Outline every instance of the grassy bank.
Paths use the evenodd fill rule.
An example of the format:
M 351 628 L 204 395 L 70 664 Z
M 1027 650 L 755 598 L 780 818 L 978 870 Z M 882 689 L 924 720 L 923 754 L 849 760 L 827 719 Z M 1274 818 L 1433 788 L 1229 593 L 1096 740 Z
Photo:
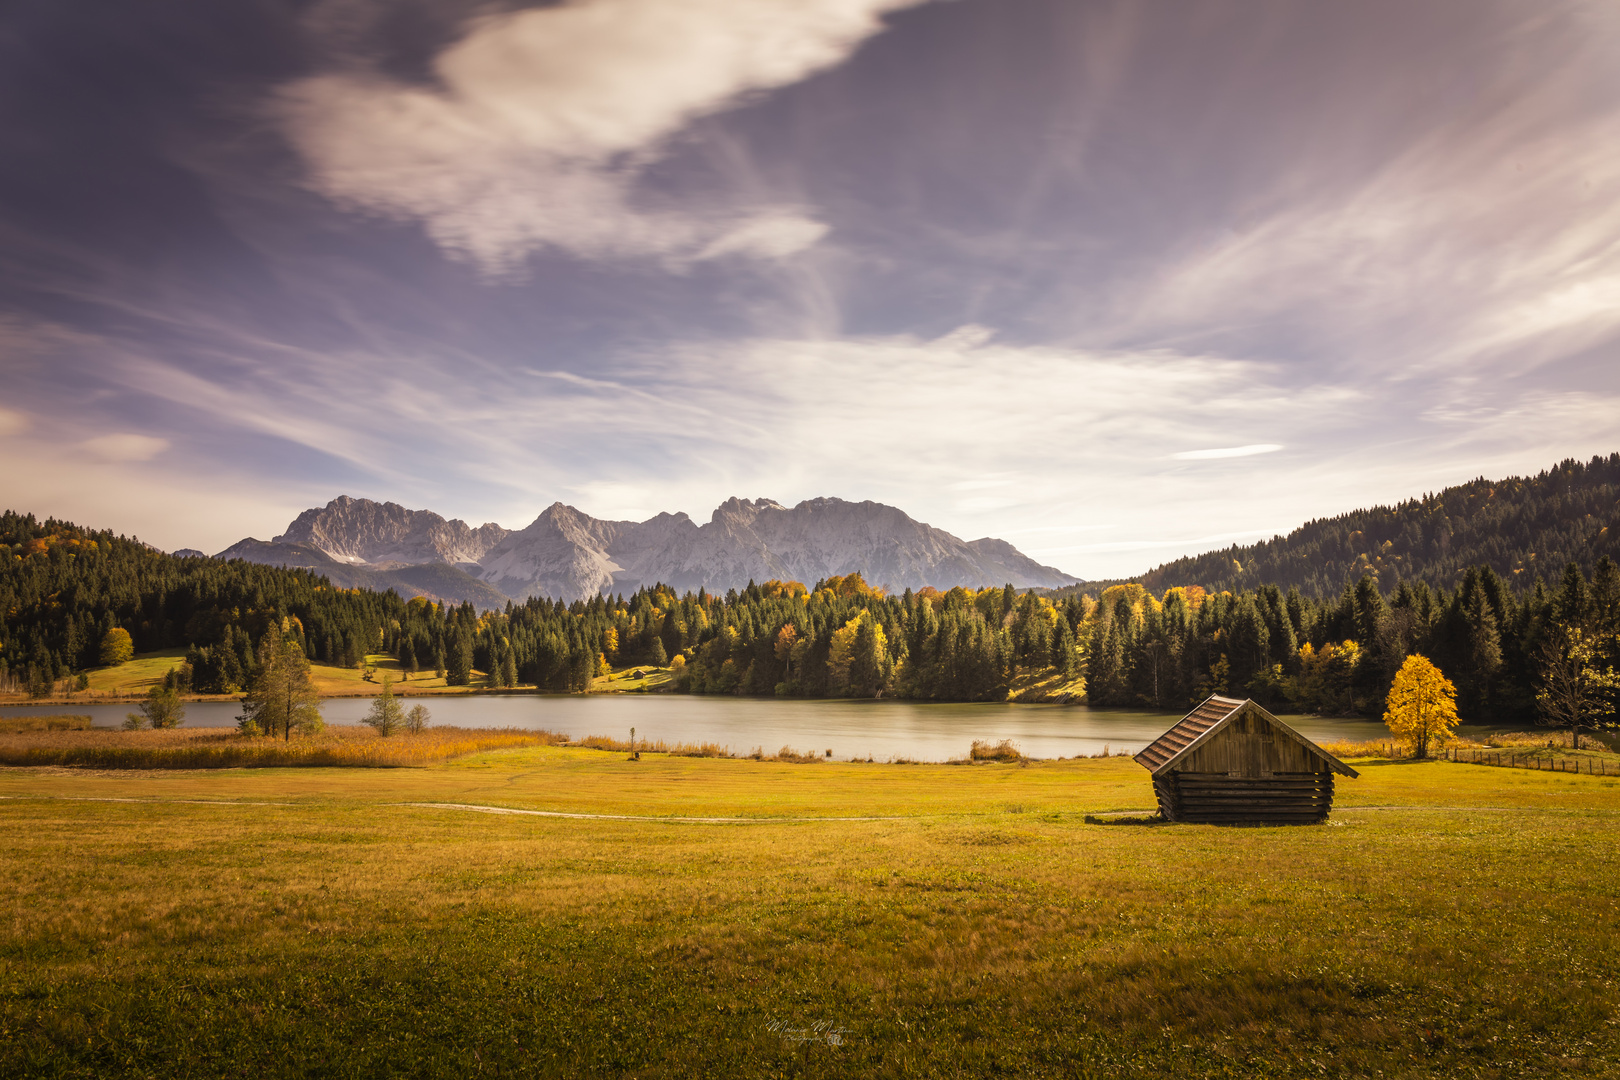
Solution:
M 471 685 L 452 686 L 431 670 L 409 673 L 389 654 L 370 654 L 366 659 L 367 670 L 312 662 L 310 675 L 317 690 L 324 698 L 375 696 L 380 690 L 383 677 L 389 678 L 397 696 L 463 695 L 493 689 L 485 673 L 474 671 Z M 185 649 L 140 654 L 123 664 L 89 669 L 87 690 L 47 696 L 37 703 L 71 705 L 75 703 L 139 701 L 167 672 L 185 661 Z M 590 693 L 653 692 L 670 689 L 672 669 L 643 665 L 619 668 L 591 682 Z M 36 703 L 21 692 L 0 695 L 0 704 Z M 187 694 L 187 701 L 233 700 L 240 695 L 213 695 Z M 536 692 L 533 684 L 524 684 L 505 692 Z
M 331 726 L 316 734 L 297 734 L 289 740 L 273 737 L 247 737 L 231 729 L 210 728 L 124 731 L 86 726 L 71 730 L 41 729 L 0 732 L 0 766 L 67 766 L 112 769 L 194 769 L 296 767 L 419 767 L 482 751 L 567 742 L 566 737 L 543 731 L 433 727 L 418 733 L 398 733 L 383 739 L 371 727 Z
M 1286 829 L 1084 825 L 1084 815 L 1152 807 L 1145 771 L 1124 759 L 962 766 L 795 765 L 532 746 L 410 771 L 313 769 L 127 774 L 0 769 L 0 1072 L 7 1075 L 820 1076 L 1599 1076 L 1617 1068 L 1620 780 L 1446 765 L 1363 763 L 1362 779 L 1345 783 L 1332 825 Z M 751 824 L 500 816 L 411 804 L 468 804 L 569 813 L 747 819 Z

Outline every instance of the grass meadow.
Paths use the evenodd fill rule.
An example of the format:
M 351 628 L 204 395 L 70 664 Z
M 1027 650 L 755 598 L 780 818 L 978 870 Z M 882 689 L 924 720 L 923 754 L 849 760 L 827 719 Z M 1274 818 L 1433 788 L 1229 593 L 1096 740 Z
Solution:
M 1146 772 L 1127 759 L 949 765 L 794 764 L 524 745 L 418 769 L 0 770 L 0 1073 L 7 1076 L 1274 1077 L 1613 1076 L 1620 1068 L 1620 779 L 1433 763 L 1361 762 L 1324 827 L 1261 828 L 1084 823 L 1153 806 Z
M 318 693 L 324 698 L 374 696 L 380 692 L 383 677 L 390 679 L 395 693 L 402 696 L 458 695 L 489 688 L 486 673 L 474 671 L 471 686 L 451 686 L 431 669 L 409 674 L 391 654 L 373 654 L 366 656 L 366 669 L 311 663 L 311 679 Z M 185 648 L 139 654 L 123 664 L 88 669 L 89 687 L 84 691 L 53 694 L 48 700 L 71 705 L 74 701 L 139 700 L 171 670 L 185 662 Z M 645 665 L 615 668 L 610 675 L 592 679 L 591 692 L 655 692 L 668 689 L 673 673 L 671 669 Z M 21 703 L 28 700 L 21 690 L 0 695 L 0 702 Z M 231 700 L 240 695 L 188 695 L 194 700 Z M 533 689 L 531 684 L 517 689 Z

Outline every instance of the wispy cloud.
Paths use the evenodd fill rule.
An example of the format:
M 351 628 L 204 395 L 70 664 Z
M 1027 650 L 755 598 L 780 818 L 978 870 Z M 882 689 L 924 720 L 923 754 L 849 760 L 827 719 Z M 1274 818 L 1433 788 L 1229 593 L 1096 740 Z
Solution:
M 80 445 L 93 457 L 102 461 L 129 462 L 148 462 L 170 446 L 170 440 L 159 437 L 125 433 L 98 436 L 87 440 Z
M 68 7 L 42 7 L 6 174 L 37 178 L 0 203 L 0 502 L 214 550 L 342 491 L 520 527 L 555 498 L 612 519 L 681 509 L 701 519 L 725 496 L 878 498 L 962 536 L 1008 535 L 1039 559 L 1091 578 L 1136 572 L 1164 557 L 1477 476 L 1516 473 L 1620 446 L 1620 163 L 1613 4 L 1478 0 L 1466 21 L 1431 0 L 1304 6 L 1288 0 L 1211 0 L 1195 13 L 1125 0 L 927 3 L 893 0 L 574 0 L 542 5 L 321 0 L 313 5 L 214 5 L 195 24 L 196 57 L 124 33 L 128 54 L 101 68 L 59 43 L 77 40 Z M 242 26 L 270 65 L 235 71 Z M 451 9 L 486 13 L 456 29 L 431 22 Z M 84 89 L 64 97 L 29 71 Z M 119 9 L 106 34 L 143 18 Z
M 1208 460 L 1246 457 L 1276 452 L 1283 449 L 1283 445 L 1266 443 L 1233 447 L 1202 449 L 1177 452 L 1170 455 L 1173 460 Z
M 638 195 L 636 183 L 673 135 L 694 120 L 837 64 L 882 27 L 881 14 L 919 0 L 800 0 L 786 4 L 745 0 L 577 0 L 571 3 L 482 19 L 434 60 L 435 86 L 410 85 L 372 72 L 320 74 L 297 81 L 280 91 L 276 112 L 310 168 L 312 185 L 342 205 L 421 222 L 441 246 L 496 273 L 513 270 L 530 251 L 549 246 L 594 258 L 631 256 L 711 260 L 729 255 L 784 258 L 818 242 L 827 227 L 792 205 L 732 208 L 726 192 L 673 204 Z

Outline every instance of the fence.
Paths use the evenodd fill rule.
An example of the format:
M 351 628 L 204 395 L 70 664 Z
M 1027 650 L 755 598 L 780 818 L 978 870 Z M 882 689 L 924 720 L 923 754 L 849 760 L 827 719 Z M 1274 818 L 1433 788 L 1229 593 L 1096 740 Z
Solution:
M 1453 749 L 1448 751 L 1447 759 L 1454 762 L 1478 764 L 1498 767 L 1531 769 L 1541 771 L 1553 771 L 1591 775 L 1620 776 L 1620 764 L 1611 770 L 1607 761 L 1593 758 L 1564 758 L 1540 757 L 1532 753 L 1522 753 L 1511 751 Z

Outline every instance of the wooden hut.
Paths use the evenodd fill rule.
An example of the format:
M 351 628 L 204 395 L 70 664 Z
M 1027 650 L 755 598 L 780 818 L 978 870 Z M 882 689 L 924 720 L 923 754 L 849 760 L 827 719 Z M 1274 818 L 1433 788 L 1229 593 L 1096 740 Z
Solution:
M 1219 824 L 1307 824 L 1325 821 L 1331 809 L 1335 773 L 1354 779 L 1357 773 L 1252 701 L 1211 696 L 1134 758 L 1151 772 L 1160 814 L 1168 821 Z

